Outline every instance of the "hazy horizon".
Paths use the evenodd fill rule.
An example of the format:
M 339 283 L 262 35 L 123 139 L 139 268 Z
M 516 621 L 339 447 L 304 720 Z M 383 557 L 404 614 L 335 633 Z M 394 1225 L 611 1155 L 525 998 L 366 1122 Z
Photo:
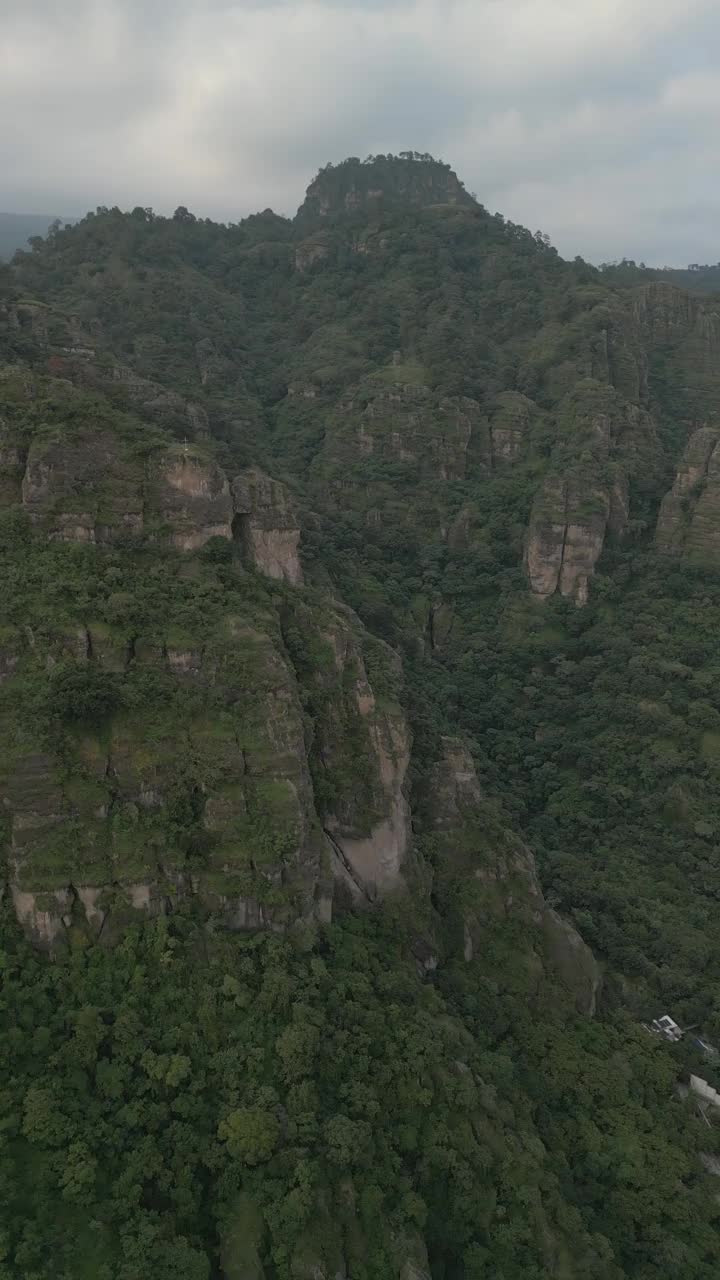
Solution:
M 78 0 L 62 9 L 47 0 L 6 0 L 0 56 L 0 105 L 13 126 L 0 140 L 4 208 L 14 213 L 60 209 L 67 219 L 100 205 L 149 205 L 166 214 L 180 204 L 220 221 L 235 221 L 266 206 L 292 216 L 318 166 L 347 156 L 416 148 L 448 161 L 488 209 L 548 235 L 562 254 L 596 262 L 628 257 L 655 265 L 719 260 L 720 201 L 716 129 L 720 79 L 714 56 L 720 34 L 720 12 L 714 0 L 508 0 L 264 0 Z

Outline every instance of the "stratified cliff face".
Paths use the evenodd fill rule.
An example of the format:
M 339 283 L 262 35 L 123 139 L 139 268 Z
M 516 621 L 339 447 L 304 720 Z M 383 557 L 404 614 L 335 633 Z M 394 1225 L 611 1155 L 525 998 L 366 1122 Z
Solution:
M 191 626 L 168 618 L 162 639 L 154 621 L 145 632 L 98 620 L 49 636 L 34 622 L 3 641 L 4 705 L 13 706 L 26 688 L 46 675 L 51 706 L 67 697 L 71 729 L 60 735 L 19 724 L 6 740 L 0 794 L 9 822 L 8 879 L 18 918 L 40 945 L 56 945 L 73 924 L 112 936 L 130 913 L 169 910 L 178 899 L 196 898 L 218 923 L 233 929 L 284 926 L 302 918 L 329 917 L 333 875 L 351 889 L 351 896 L 368 899 L 400 885 L 409 842 L 409 819 L 403 788 L 409 753 L 408 731 L 399 707 L 380 709 L 365 669 L 361 633 L 349 617 L 329 618 L 320 631 L 307 617 L 303 639 L 315 654 L 300 678 L 288 655 L 272 609 L 225 612 Z M 322 687 L 323 704 L 313 731 L 319 741 L 314 755 L 302 704 Z M 183 573 L 182 563 L 167 567 L 182 615 Z M 111 700 L 100 716 L 83 713 L 83 700 L 93 696 Z
M 537 406 L 526 396 L 514 391 L 498 393 L 491 407 L 489 424 L 493 466 L 497 468 L 502 465 L 515 462 L 518 458 L 538 413 Z
M 283 618 L 283 634 L 304 691 L 313 726 L 309 746 L 310 765 L 334 878 L 344 898 L 356 902 L 368 901 L 401 887 L 411 843 L 410 814 L 405 791 L 411 744 L 406 719 L 397 698 L 401 677 L 398 657 L 383 643 L 361 645 L 352 613 L 338 608 L 320 611 L 299 607 Z
M 659 549 L 668 554 L 689 557 L 709 565 L 720 564 L 720 428 L 705 427 L 693 432 L 678 468 L 672 490 L 663 499 L 657 523 L 656 540 Z
M 587 602 L 590 581 L 608 534 L 621 535 L 629 515 L 629 484 L 653 442 L 654 426 L 647 412 L 623 401 L 611 387 L 587 380 L 565 399 L 559 414 L 560 439 L 551 458 L 550 469 L 532 509 L 524 558 L 532 593 L 543 600 L 557 592 L 581 605 Z
M 578 1009 L 590 1016 L 594 1014 L 602 978 L 594 955 L 571 924 L 548 906 L 542 893 L 532 852 L 503 823 L 498 812 L 483 794 L 471 756 L 465 744 L 457 739 L 443 738 L 441 755 L 432 772 L 426 804 L 426 822 L 436 860 L 436 896 L 443 906 L 445 919 L 452 924 L 448 934 L 450 949 L 461 950 L 467 963 L 482 956 L 499 922 L 506 926 L 504 933 L 515 963 L 524 967 L 526 981 L 536 985 L 545 967 L 557 975 L 573 995 Z
M 230 928 L 284 927 L 299 919 L 327 918 L 331 909 L 333 871 L 365 900 L 400 884 L 410 831 L 404 789 L 410 738 L 398 704 L 380 706 L 363 655 L 369 640 L 350 611 L 322 615 L 295 601 L 304 621 L 300 667 L 289 656 L 278 611 L 263 578 L 292 593 L 302 583 L 298 521 L 286 488 L 254 467 L 229 480 L 205 446 L 145 440 L 140 427 L 105 410 L 102 424 L 93 429 L 93 403 L 67 385 L 12 374 L 5 379 L 9 411 L 0 443 L 4 513 L 20 520 L 16 556 L 52 590 L 54 577 L 73 583 L 49 614 L 41 599 L 9 603 L 0 664 L 5 740 L 0 796 L 8 822 L 7 881 L 18 919 L 40 946 L 57 947 L 72 928 L 111 938 L 133 914 L 165 912 L 180 900 L 194 900 L 220 924 Z M 303 704 L 319 690 L 316 723 L 310 732 Z M 139 607 L 137 573 L 148 581 Z M 82 553 L 81 586 L 71 577 Z M 250 589 L 248 569 L 261 575 Z
M 266 575 L 296 585 L 303 580 L 298 549 L 300 530 L 286 489 L 257 469 L 247 470 L 230 481 L 205 445 L 152 441 L 149 449 L 140 440 L 124 439 L 112 425 L 87 421 L 74 430 L 39 422 L 36 429 L 14 425 L 11 418 L 0 422 L 0 491 L 7 503 L 20 502 L 35 528 L 50 540 L 110 546 L 135 535 L 159 546 L 169 546 L 185 551 L 198 550 L 214 537 L 235 538 L 242 547 L 247 563 Z M 84 406 L 83 397 L 61 383 L 25 384 L 14 368 L 0 370 L 0 383 L 18 404 L 41 411 L 41 403 L 34 398 L 41 392 L 56 394 L 53 413 L 79 414 Z
M 437 396 L 424 385 L 403 381 L 403 369 L 400 365 L 387 369 L 382 380 L 369 380 L 344 397 L 333 412 L 318 465 L 323 481 L 330 481 L 330 496 L 343 503 L 354 487 L 364 494 L 375 473 L 381 488 L 383 465 L 397 465 L 407 484 L 443 484 L 464 479 L 473 463 L 489 466 L 492 457 L 488 421 L 477 402 L 467 397 Z

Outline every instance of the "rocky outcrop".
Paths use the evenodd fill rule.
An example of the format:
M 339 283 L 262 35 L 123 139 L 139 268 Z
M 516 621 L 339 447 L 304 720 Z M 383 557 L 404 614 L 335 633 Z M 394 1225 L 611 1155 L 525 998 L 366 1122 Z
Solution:
M 351 611 L 333 610 L 315 619 L 307 609 L 296 609 L 284 624 L 284 635 L 304 687 L 313 722 L 311 764 L 316 796 L 335 879 L 344 897 L 360 903 L 401 887 L 410 848 L 410 816 L 405 787 L 410 754 L 410 736 L 406 719 L 393 693 L 400 677 L 398 657 L 381 642 L 364 640 Z M 317 627 L 323 644 L 312 670 L 306 670 L 306 651 L 318 642 Z
M 632 320 L 645 351 L 659 356 L 665 383 L 672 383 L 674 390 L 673 416 L 685 422 L 689 430 L 700 420 L 712 421 L 716 413 L 720 388 L 720 312 L 710 300 L 680 289 L 668 283 L 658 281 L 637 290 L 632 300 Z M 649 378 L 651 391 L 653 387 L 652 372 Z
M 186 552 L 202 547 L 212 537 L 231 538 L 233 510 L 229 482 L 217 464 L 192 446 L 174 446 L 163 452 L 151 466 L 146 491 L 157 523 L 167 529 L 166 535 L 161 530 L 159 537 L 166 536 L 173 546 Z
M 389 380 L 369 379 L 340 400 L 315 466 L 315 480 L 319 493 L 318 502 L 360 505 L 369 512 L 380 511 L 386 504 L 392 507 L 392 518 L 425 525 L 430 507 L 438 509 L 433 521 L 436 527 L 442 518 L 438 500 L 445 486 L 474 474 L 486 474 L 492 462 L 488 421 L 477 402 L 467 397 L 438 395 L 419 382 L 403 381 L 402 363 L 387 370 Z M 409 500 L 406 494 L 416 487 L 423 490 L 419 504 Z M 398 506 L 397 491 L 401 485 L 405 495 L 402 506 Z M 408 376 L 418 376 L 418 366 L 408 366 Z
M 647 345 L 654 347 L 666 347 L 695 335 L 708 346 L 708 358 L 711 352 L 720 353 L 720 316 L 701 297 L 663 281 L 655 281 L 637 290 L 633 300 L 633 317 Z
M 299 553 L 300 527 L 285 487 L 256 468 L 246 469 L 231 482 L 206 448 L 193 444 L 169 444 L 155 449 L 147 462 L 140 461 L 130 445 L 108 428 L 83 426 L 73 433 L 43 431 L 28 439 L 10 423 L 0 419 L 0 504 L 10 506 L 21 503 L 34 526 L 51 540 L 106 545 L 123 542 L 130 536 L 183 551 L 197 551 L 213 537 L 235 539 L 246 561 L 264 575 L 296 585 L 303 583 Z M 72 394 L 70 390 L 68 412 L 72 412 Z
M 582 606 L 588 599 L 589 584 L 609 533 L 621 535 L 629 515 L 629 478 L 642 468 L 654 439 L 654 425 L 646 412 L 621 400 L 611 388 L 588 380 L 566 399 L 558 416 L 560 438 L 553 455 L 550 470 L 533 505 L 525 550 L 525 565 L 532 593 L 541 600 L 558 592 Z
M 490 431 L 493 467 L 498 467 L 516 460 L 538 413 L 537 406 L 525 396 L 517 392 L 509 391 L 500 393 L 495 399 L 490 412 Z
M 186 550 L 196 550 L 213 536 L 231 537 L 232 508 L 229 483 L 215 462 L 192 446 L 172 446 L 160 452 L 143 468 L 109 431 L 84 431 L 75 439 L 35 439 L 30 446 L 21 487 L 23 505 L 33 523 L 52 540 L 108 544 L 130 535 L 141 535 Z
M 3 683 L 13 697 L 13 680 L 44 682 L 53 706 L 69 727 L 58 750 L 33 746 L 32 733 L 17 723 L 6 733 L 0 779 L 0 806 L 8 821 L 7 879 L 18 920 L 39 946 L 55 950 L 75 928 L 91 938 L 113 940 L 133 917 L 171 911 L 181 898 L 195 897 L 217 926 L 235 930 L 284 929 L 297 920 L 330 919 L 334 875 L 339 896 L 361 903 L 401 886 L 411 830 L 404 788 L 410 741 L 402 711 L 389 695 L 389 684 L 398 677 L 397 658 L 365 634 L 352 614 L 339 610 L 321 616 L 299 603 L 302 626 L 291 661 L 272 613 L 250 616 L 227 614 L 181 633 L 168 617 L 168 639 L 133 634 L 95 619 L 53 636 L 33 627 L 4 636 L 2 655 Z M 150 691 L 142 701 L 124 689 Z M 180 584 L 183 564 L 174 562 Z
M 330 839 L 336 873 L 347 882 L 348 875 L 356 889 L 369 898 L 380 896 L 401 886 L 410 837 L 410 813 L 405 791 L 405 782 L 410 756 L 410 737 L 405 718 L 398 706 L 379 704 L 369 680 L 363 657 L 350 631 L 340 623 L 324 634 L 332 646 L 338 683 L 350 683 L 350 692 L 345 697 L 344 718 L 346 731 L 350 728 L 350 740 L 341 740 L 336 733 L 324 746 L 324 763 L 331 771 L 351 767 L 352 756 L 357 764 L 360 785 L 353 793 L 338 797 L 341 803 L 325 815 L 324 824 Z M 333 759 L 333 751 L 342 753 L 346 760 Z
M 119 391 L 127 405 L 142 415 L 165 426 L 184 428 L 196 438 L 208 435 L 209 425 L 206 411 L 201 405 L 187 401 L 177 393 L 168 390 L 160 384 L 141 376 L 128 366 L 113 364 L 111 373 L 112 382 Z M 94 379 L 88 375 L 92 367 L 85 363 L 83 369 L 85 376 L 78 379 L 88 385 L 97 380 L 102 385 L 106 385 L 102 375 L 102 369 L 96 370 Z M 209 379 L 207 358 L 201 372 L 201 381 L 203 386 Z
M 548 961 L 563 983 L 573 994 L 578 1010 L 590 1017 L 594 1016 L 601 987 L 601 971 L 593 953 L 572 924 L 553 909 L 545 906 L 542 921 L 544 949 Z
M 442 904 L 450 949 L 459 950 L 468 964 L 476 956 L 483 956 L 486 943 L 498 923 L 525 932 L 525 967 L 530 974 L 544 967 L 556 975 L 570 992 L 579 1010 L 591 1017 L 595 1011 L 602 977 L 595 958 L 572 924 L 548 906 L 542 893 L 532 852 L 508 829 L 494 805 L 484 796 L 469 749 L 460 739 L 443 738 L 442 755 L 433 768 L 424 808 L 424 830 L 430 834 L 434 855 L 436 900 Z
M 27 461 L 27 443 L 24 439 L 22 433 L 12 427 L 4 418 L 0 416 L 0 506 L 12 505 L 21 501 L 22 495 L 22 483 Z M 0 377 L 0 388 L 3 383 Z
M 396 1255 L 400 1258 L 398 1280 L 431 1280 L 430 1266 L 427 1249 L 423 1240 L 418 1234 L 410 1238 L 396 1241 L 395 1248 Z
M 21 487 L 22 503 L 32 522 L 45 531 L 49 539 L 78 542 L 107 542 L 124 534 L 141 532 L 144 522 L 144 501 L 142 489 L 142 471 L 139 465 L 123 456 L 114 434 L 101 431 L 79 433 L 75 439 L 37 437 L 30 445 Z
M 430 158 L 410 158 L 378 156 L 362 162 L 358 159 L 350 159 L 337 166 L 326 166 L 308 187 L 304 203 L 298 211 L 298 222 L 302 223 L 320 218 L 327 219 L 349 214 L 368 213 L 397 205 L 421 207 L 442 204 L 478 207 L 450 167 Z
M 302 583 L 303 578 L 298 549 L 300 536 L 298 520 L 285 487 L 254 467 L 236 476 L 232 483 L 233 529 L 235 537 L 240 539 L 246 555 L 255 568 L 269 577 L 297 585 Z
M 660 510 L 656 531 L 656 542 L 659 550 L 670 555 L 682 555 L 710 564 L 720 564 L 720 428 L 703 427 L 692 434 L 678 468 L 672 490 L 664 497 Z
M 163 708 L 112 716 L 101 735 L 90 726 L 67 743 L 64 759 L 24 751 L 22 736 L 8 745 L 0 798 L 10 821 L 9 880 L 18 918 L 39 944 L 51 947 L 78 921 L 95 937 L 130 911 L 146 914 L 170 908 L 179 895 L 197 895 L 219 924 L 236 929 L 274 927 L 315 914 L 315 898 L 323 893 L 322 846 L 304 742 L 304 722 L 294 674 L 270 636 L 240 618 L 228 617 L 219 631 L 203 637 L 191 698 L 222 708 L 209 719 L 180 710 L 188 702 L 179 691 Z M 97 644 L 83 666 L 97 686 L 103 653 Z M 22 654 L 18 672 L 22 679 L 40 658 L 37 646 Z M 107 647 L 110 673 L 121 679 L 112 647 Z M 180 831 L 173 816 L 179 802 L 185 812 Z M 194 844 L 203 849 L 202 860 L 187 858 Z M 155 668 L 148 645 L 148 679 Z M 84 685 L 70 668 L 74 689 Z M 127 672 L 138 662 L 128 655 Z
M 208 436 L 209 424 L 207 413 L 203 406 L 138 373 L 135 369 L 112 358 L 95 322 L 90 330 L 77 316 L 29 300 L 5 309 L 5 317 L 0 312 L 0 319 L 18 329 L 29 329 L 39 346 L 44 349 L 46 370 L 51 376 L 65 380 L 79 387 L 107 394 L 113 402 L 165 427 L 186 431 L 195 438 Z M 209 381 L 208 341 L 198 343 L 201 386 Z
M 332 241 L 327 234 L 320 232 L 302 241 L 295 249 L 295 266 L 297 271 L 302 274 L 307 272 L 318 263 L 328 259 L 332 250 Z
M 611 511 L 611 496 L 603 487 L 589 487 L 582 476 L 569 478 L 552 474 L 546 481 L 539 497 L 534 503 L 526 548 L 526 567 L 531 589 L 535 596 L 544 599 L 558 591 L 581 605 L 587 602 L 590 581 L 597 561 L 602 551 Z M 618 490 L 617 511 L 622 512 L 624 493 Z

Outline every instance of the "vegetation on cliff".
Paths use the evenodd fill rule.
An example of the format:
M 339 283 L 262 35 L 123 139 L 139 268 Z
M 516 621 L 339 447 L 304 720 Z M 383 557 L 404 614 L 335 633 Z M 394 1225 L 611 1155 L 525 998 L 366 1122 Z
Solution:
M 563 262 L 546 240 L 487 212 L 444 165 L 411 153 L 352 160 L 321 170 L 294 222 L 267 211 L 228 228 L 192 216 L 99 210 L 0 268 L 0 683 L 3 917 L 0 953 L 2 1280 L 136 1280 L 148 1274 L 193 1280 L 546 1280 L 712 1280 L 720 1262 L 714 1183 L 698 1157 L 718 1150 L 718 1137 L 675 1092 L 691 1051 L 654 1041 L 639 1023 L 666 1010 L 720 1038 L 714 919 L 718 894 L 720 530 L 714 463 L 720 401 L 720 317 L 713 304 L 642 271 Z

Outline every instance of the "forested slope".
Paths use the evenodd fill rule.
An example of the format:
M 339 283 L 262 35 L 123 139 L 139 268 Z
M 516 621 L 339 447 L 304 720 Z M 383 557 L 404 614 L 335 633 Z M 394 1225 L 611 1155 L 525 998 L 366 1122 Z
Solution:
M 0 649 L 5 882 L 3 975 L 5 1273 L 9 1278 L 178 1276 L 321 1280 L 713 1277 L 720 1257 L 714 1182 L 700 1161 L 719 1141 L 674 1088 L 693 1056 L 652 1039 L 639 1023 L 665 1010 L 717 1037 L 720 737 L 716 639 L 720 617 L 720 313 L 664 281 L 624 280 L 560 258 L 545 239 L 488 214 L 445 165 L 408 156 L 345 162 L 320 172 L 293 222 L 266 212 L 224 228 L 179 209 L 172 219 L 103 209 L 18 256 L 0 278 L 0 485 L 3 585 Z

